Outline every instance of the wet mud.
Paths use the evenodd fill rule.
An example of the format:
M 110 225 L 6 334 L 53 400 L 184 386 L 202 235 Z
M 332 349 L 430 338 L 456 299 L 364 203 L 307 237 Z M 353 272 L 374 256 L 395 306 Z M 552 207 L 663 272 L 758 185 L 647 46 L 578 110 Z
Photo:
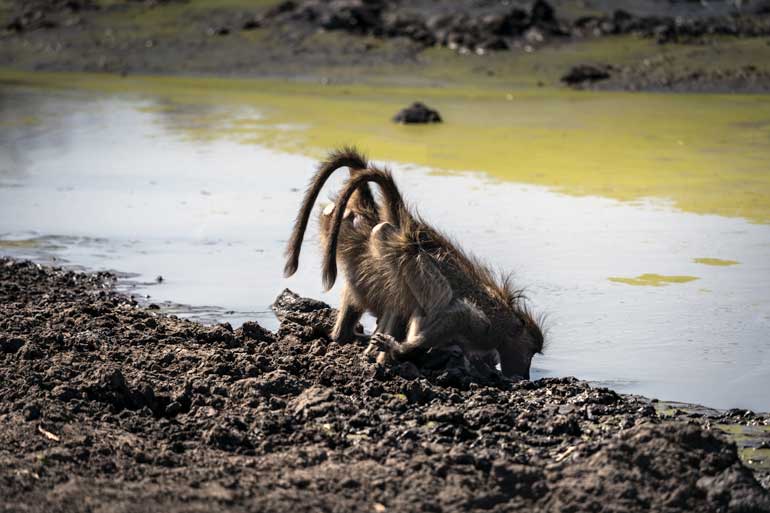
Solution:
M 0 511 L 351 511 L 769 511 L 768 475 L 743 464 L 736 446 L 715 423 L 767 427 L 768 418 L 748 412 L 704 413 L 660 410 L 648 399 L 626 396 L 570 378 L 509 382 L 497 374 L 482 376 L 468 370 L 461 354 L 448 350 L 396 366 L 380 366 L 363 355 L 363 346 L 331 343 L 327 334 L 337 312 L 324 303 L 284 292 L 273 307 L 282 323 L 275 334 L 250 321 L 236 331 L 226 324 L 207 326 L 160 313 L 114 290 L 115 276 L 107 273 L 85 274 L 0 258 Z

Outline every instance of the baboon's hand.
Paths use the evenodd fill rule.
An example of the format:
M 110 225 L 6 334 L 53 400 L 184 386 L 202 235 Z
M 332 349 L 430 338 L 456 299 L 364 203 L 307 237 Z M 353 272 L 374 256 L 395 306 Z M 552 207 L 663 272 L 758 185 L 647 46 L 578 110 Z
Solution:
M 373 347 L 380 351 L 380 353 L 377 358 L 377 363 L 390 363 L 398 359 L 399 353 L 399 343 L 391 336 L 382 332 L 378 332 L 371 336 L 370 342 Z

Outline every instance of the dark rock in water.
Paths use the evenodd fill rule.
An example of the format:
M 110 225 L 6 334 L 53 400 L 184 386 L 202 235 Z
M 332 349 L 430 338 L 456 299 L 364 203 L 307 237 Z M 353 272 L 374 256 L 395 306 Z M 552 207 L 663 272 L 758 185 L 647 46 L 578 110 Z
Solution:
M 401 110 L 394 116 L 393 121 L 399 123 L 409 124 L 418 123 L 432 123 L 443 122 L 439 114 L 436 110 L 431 109 L 421 102 L 415 102 L 410 106 Z
M 571 68 L 569 72 L 562 77 L 561 81 L 570 86 L 576 86 L 588 82 L 592 83 L 610 78 L 610 74 L 607 67 L 599 67 L 588 65 L 580 65 Z

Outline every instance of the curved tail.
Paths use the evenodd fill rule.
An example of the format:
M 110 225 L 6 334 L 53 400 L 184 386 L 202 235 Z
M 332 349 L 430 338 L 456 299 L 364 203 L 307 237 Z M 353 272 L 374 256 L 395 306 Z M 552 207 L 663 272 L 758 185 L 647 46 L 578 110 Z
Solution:
M 300 210 L 294 224 L 293 231 L 285 252 L 287 259 L 284 269 L 284 276 L 288 277 L 294 274 L 298 267 L 301 247 L 312 209 L 322 188 L 331 175 L 338 169 L 342 167 L 348 167 L 352 176 L 369 167 L 366 158 L 353 147 L 344 147 L 330 153 L 326 160 L 321 163 L 316 173 L 312 178 L 304 197 Z M 363 199 L 374 204 L 374 200 L 369 189 L 360 191 Z
M 381 211 L 385 221 L 396 227 L 400 227 L 405 216 L 409 215 L 401 195 L 389 171 L 370 166 L 366 171 L 362 171 L 348 179 L 341 191 L 334 210 L 334 217 L 330 229 L 329 238 L 325 249 L 323 269 L 323 283 L 325 290 L 329 290 L 334 284 L 337 274 L 336 255 L 340 228 L 348 202 L 355 191 L 360 187 L 371 182 L 377 184 L 381 190 L 383 197 L 383 205 Z

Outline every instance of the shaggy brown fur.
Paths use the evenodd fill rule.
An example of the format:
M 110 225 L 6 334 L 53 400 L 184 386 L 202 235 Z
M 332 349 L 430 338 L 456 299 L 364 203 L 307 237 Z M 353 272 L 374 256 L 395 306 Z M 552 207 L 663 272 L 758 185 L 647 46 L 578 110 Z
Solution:
M 338 257 L 346 279 L 342 306 L 335 334 L 350 334 L 350 322 L 356 323 L 365 310 L 378 317 L 378 331 L 372 338 L 373 344 L 381 350 L 380 360 L 404 359 L 416 351 L 451 343 L 460 344 L 467 353 L 484 352 L 497 354 L 504 374 L 528 378 L 532 355 L 542 351 L 544 338 L 538 322 L 530 313 L 519 290 L 513 288 L 509 279 L 499 278 L 476 259 L 466 254 L 445 236 L 410 211 L 406 205 L 390 173 L 369 164 L 368 169 L 354 172 L 340 192 L 333 209 L 321 214 L 321 233 L 324 250 L 323 282 L 328 290 L 336 281 Z M 382 203 L 375 211 L 361 201 L 362 189 L 370 194 L 369 183 L 376 183 L 382 191 Z

